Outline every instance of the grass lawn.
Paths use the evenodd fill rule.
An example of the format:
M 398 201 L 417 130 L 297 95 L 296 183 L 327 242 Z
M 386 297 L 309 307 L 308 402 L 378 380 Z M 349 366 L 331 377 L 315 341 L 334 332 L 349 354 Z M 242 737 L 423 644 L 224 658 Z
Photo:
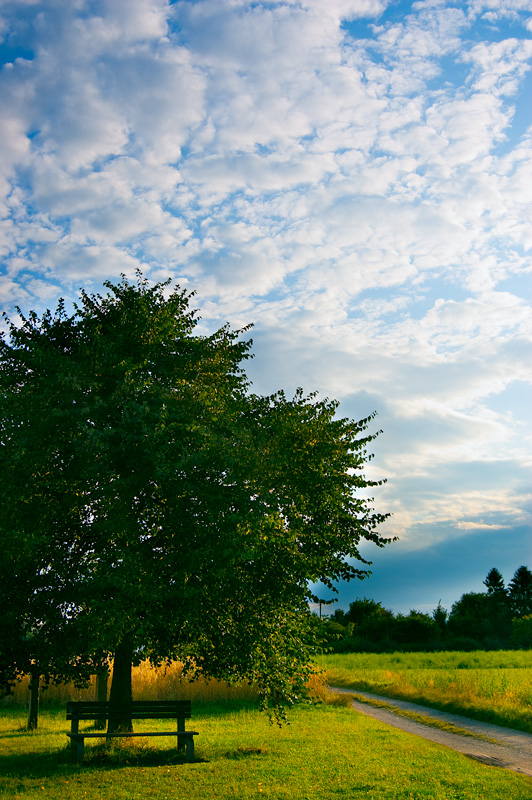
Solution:
M 176 757 L 173 739 L 131 740 L 136 744 L 127 746 L 86 743 L 86 761 L 79 766 L 72 759 L 66 743 L 65 709 L 42 711 L 38 731 L 30 733 L 21 730 L 25 721 L 25 709 L 7 708 L 0 713 L 0 795 L 15 800 L 70 800 L 141 800 L 145 798 L 203 800 L 214 798 L 276 798 L 290 800 L 342 798 L 452 800 L 532 799 L 532 779 L 480 764 L 439 746 L 391 728 L 354 712 L 350 708 L 330 705 L 302 706 L 291 712 L 291 725 L 278 728 L 243 700 L 226 703 L 195 703 L 190 727 L 201 732 L 196 741 L 197 764 L 185 764 Z

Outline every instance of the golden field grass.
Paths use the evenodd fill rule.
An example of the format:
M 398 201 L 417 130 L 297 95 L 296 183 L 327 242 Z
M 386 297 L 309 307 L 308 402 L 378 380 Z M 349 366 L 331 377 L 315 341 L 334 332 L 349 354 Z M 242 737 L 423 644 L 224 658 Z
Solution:
M 133 668 L 132 679 L 133 698 L 140 700 L 189 699 L 193 701 L 232 700 L 255 700 L 257 696 L 256 690 L 248 684 L 232 686 L 220 681 L 200 679 L 190 682 L 182 677 L 182 664 L 176 663 L 156 668 L 146 661 Z M 51 685 L 41 690 L 40 703 L 45 706 L 65 703 L 69 700 L 96 700 L 96 680 L 94 676 L 87 689 L 78 689 L 72 684 Z M 14 692 L 4 703 L 16 705 L 27 702 L 28 692 L 28 680 L 26 676 L 15 688 Z
M 426 705 L 532 733 L 532 651 L 478 651 L 472 653 L 454 652 L 430 653 L 356 654 L 327 655 L 319 657 L 318 662 L 324 671 L 328 684 L 364 691 Z

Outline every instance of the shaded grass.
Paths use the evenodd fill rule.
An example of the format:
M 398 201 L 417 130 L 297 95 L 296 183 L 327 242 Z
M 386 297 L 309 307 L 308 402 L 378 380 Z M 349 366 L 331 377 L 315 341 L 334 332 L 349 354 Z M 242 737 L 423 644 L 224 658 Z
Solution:
M 175 799 L 187 796 L 187 800 L 268 797 L 278 800 L 304 800 L 366 797 L 370 800 L 480 800 L 502 796 L 517 800 L 532 799 L 532 780 L 510 772 L 479 764 L 437 745 L 389 727 L 342 706 L 306 705 L 293 710 L 290 725 L 280 728 L 270 723 L 248 703 L 235 701 L 193 705 L 193 727 L 201 732 L 196 742 L 198 763 L 184 764 L 176 754 L 174 740 L 131 740 L 136 744 L 87 745 L 88 760 L 79 766 L 73 761 L 66 745 L 66 724 L 64 710 L 43 711 L 38 732 L 21 732 L 25 715 L 11 708 L 0 715 L 0 795 L 16 800 L 68 800 L 113 798 L 118 800 Z
M 421 704 L 445 711 L 532 733 L 532 659 L 529 651 L 479 652 L 474 653 L 348 654 L 321 656 L 317 661 L 325 671 L 327 682 L 331 685 L 364 691 Z

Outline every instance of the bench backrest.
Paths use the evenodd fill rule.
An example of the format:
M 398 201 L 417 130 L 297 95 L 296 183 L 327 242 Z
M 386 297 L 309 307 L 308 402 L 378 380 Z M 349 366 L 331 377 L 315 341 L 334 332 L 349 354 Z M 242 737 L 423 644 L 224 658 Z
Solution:
M 119 706 L 113 705 L 108 701 L 68 701 L 66 720 L 107 720 L 115 716 L 120 717 L 127 716 L 133 719 L 191 719 L 191 700 L 163 701 L 144 701 L 134 701 L 126 706 Z

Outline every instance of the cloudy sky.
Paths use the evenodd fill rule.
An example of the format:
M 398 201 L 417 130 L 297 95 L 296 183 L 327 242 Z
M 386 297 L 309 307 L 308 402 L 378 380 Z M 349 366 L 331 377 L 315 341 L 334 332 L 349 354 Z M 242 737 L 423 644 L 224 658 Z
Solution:
M 341 415 L 360 418 L 379 412 L 371 430 L 382 429 L 367 475 L 388 480 L 376 493 L 376 508 L 394 513 L 382 532 L 401 539 L 383 551 L 364 550 L 374 560 L 372 578 L 340 589 L 342 607 L 356 597 L 370 596 L 396 611 L 432 610 L 440 600 L 448 608 L 465 591 L 483 591 L 482 581 L 493 565 L 509 580 L 521 564 L 532 566 L 531 490 L 532 8 L 532 0 L 421 0 L 178 0 L 0 0 L 0 254 L 0 306 L 16 318 L 13 306 L 40 311 L 76 297 L 80 286 L 97 292 L 104 280 L 141 269 L 149 279 L 173 278 L 196 294 L 204 331 L 254 322 L 254 359 L 248 370 L 257 393 L 301 387 L 341 401 Z

